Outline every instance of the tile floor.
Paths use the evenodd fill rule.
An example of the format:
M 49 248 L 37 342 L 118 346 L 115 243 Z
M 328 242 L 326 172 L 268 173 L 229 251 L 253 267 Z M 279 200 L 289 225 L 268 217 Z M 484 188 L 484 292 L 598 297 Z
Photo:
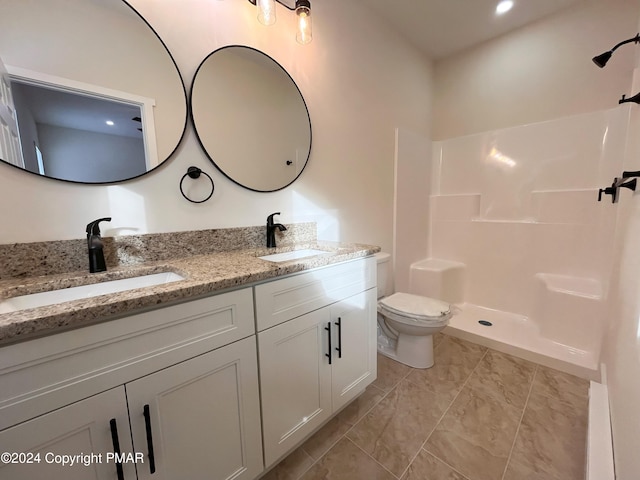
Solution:
M 449 336 L 439 334 L 434 338 L 435 366 L 425 370 L 414 369 L 378 355 L 378 378 L 361 396 L 264 476 L 263 480 L 575 480 L 584 478 L 588 398 L 588 381 Z

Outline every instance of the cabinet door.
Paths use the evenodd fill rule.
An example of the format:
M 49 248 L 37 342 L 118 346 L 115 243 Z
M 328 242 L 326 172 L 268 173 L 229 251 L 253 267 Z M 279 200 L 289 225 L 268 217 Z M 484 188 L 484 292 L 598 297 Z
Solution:
M 118 436 L 120 451 L 129 454 L 133 452 L 130 435 L 127 408 L 124 387 L 118 387 L 54 411 L 0 432 L 0 452 L 30 453 L 34 454 L 33 460 L 38 459 L 35 455 L 39 454 L 39 463 L 25 464 L 9 464 L 0 461 L 0 480 L 50 480 L 54 479 L 77 480 L 118 480 L 117 466 L 114 464 L 111 420 L 115 420 Z M 122 478 L 126 480 L 134 480 L 136 476 L 134 461 L 122 464 Z M 68 462 L 74 460 L 76 464 L 72 466 L 63 464 L 63 458 Z
M 375 380 L 377 371 L 376 342 L 376 289 L 374 288 L 348 298 L 329 307 L 333 326 L 334 341 L 332 342 L 335 346 L 332 373 L 332 405 L 334 412 L 345 405 L 364 389 L 368 385 Z
M 190 480 L 254 479 L 263 469 L 260 428 L 259 396 L 257 370 L 256 340 L 253 336 L 149 375 L 126 385 L 134 449 L 145 454 L 145 465 L 138 465 L 138 479 L 171 480 L 179 479 Z
M 329 322 L 329 308 L 323 308 L 258 333 L 260 367 L 264 448 L 265 458 L 265 466 L 268 467 L 324 422 L 331 415 L 331 367 L 325 354 L 329 352 L 329 336 L 326 330 Z

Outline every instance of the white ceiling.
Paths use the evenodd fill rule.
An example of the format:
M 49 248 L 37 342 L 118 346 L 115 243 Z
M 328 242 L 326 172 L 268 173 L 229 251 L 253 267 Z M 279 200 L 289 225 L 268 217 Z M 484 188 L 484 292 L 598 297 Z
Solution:
M 411 42 L 432 58 L 438 59 L 451 55 L 474 45 L 503 34 L 573 5 L 593 0 L 514 0 L 514 6 L 510 11 L 500 16 L 495 14 L 495 9 L 499 0 L 361 0 L 361 2 L 387 21 L 392 27 L 400 32 Z

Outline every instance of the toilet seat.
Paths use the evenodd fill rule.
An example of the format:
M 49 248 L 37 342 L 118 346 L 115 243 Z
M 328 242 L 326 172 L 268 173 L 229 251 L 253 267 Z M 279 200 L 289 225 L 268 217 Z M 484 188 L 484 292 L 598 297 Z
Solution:
M 403 293 L 395 293 L 378 301 L 378 311 L 398 322 L 410 325 L 416 325 L 425 324 L 431 326 L 436 326 L 445 325 L 452 316 L 450 305 L 445 302 L 427 297 Z

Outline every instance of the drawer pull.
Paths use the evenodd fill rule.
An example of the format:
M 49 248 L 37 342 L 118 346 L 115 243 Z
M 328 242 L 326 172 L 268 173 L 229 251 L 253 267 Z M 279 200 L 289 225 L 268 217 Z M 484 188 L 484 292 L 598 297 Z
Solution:
M 334 323 L 337 325 L 338 329 L 338 347 L 337 345 L 336 350 L 338 353 L 338 358 L 342 358 L 341 345 L 342 347 L 341 334 L 341 319 L 342 318 L 338 317 L 338 321 Z
M 329 365 L 333 364 L 332 363 L 332 349 L 331 328 L 331 322 L 328 322 L 327 327 L 325 327 L 325 330 L 328 331 L 328 351 L 329 352 L 324 355 L 327 356 L 329 360 Z
M 155 460 L 153 444 L 152 431 L 151 424 L 150 411 L 149 404 L 145 405 L 143 410 L 144 414 L 146 431 L 146 435 L 148 451 L 149 467 L 151 474 L 154 474 L 156 470 L 155 464 Z
M 114 453 L 117 459 L 121 458 L 121 453 L 118 434 L 116 418 L 110 420 L 110 426 L 113 448 Z M 118 461 L 115 463 L 117 471 L 117 476 L 118 480 L 124 480 L 124 476 L 123 471 L 122 462 Z

